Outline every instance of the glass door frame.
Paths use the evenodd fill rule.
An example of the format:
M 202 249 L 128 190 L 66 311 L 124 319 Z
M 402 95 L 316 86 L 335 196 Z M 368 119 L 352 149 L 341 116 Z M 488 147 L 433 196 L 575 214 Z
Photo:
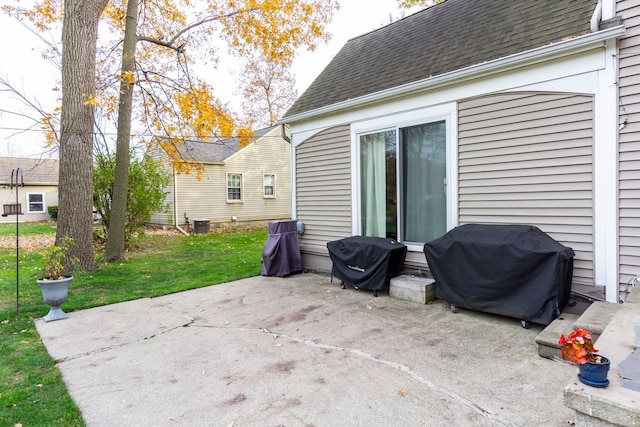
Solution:
M 352 201 L 351 205 L 352 213 L 352 235 L 361 235 L 362 231 L 361 220 L 361 186 L 360 173 L 361 169 L 360 158 L 360 136 L 363 135 L 391 130 L 395 130 L 398 142 L 400 128 L 445 120 L 446 126 L 446 202 L 447 231 L 458 225 L 458 190 L 457 185 L 458 167 L 457 160 L 458 156 L 457 147 L 457 103 L 450 103 L 437 106 L 418 109 L 355 122 L 351 123 L 351 157 Z M 410 242 L 406 244 L 409 251 L 423 251 L 423 246 Z M 398 203 L 397 210 L 399 231 L 400 230 L 401 204 Z M 401 183 L 400 168 L 396 167 L 397 182 Z M 401 191 L 399 185 L 397 191 Z M 403 236 L 399 236 L 400 242 Z

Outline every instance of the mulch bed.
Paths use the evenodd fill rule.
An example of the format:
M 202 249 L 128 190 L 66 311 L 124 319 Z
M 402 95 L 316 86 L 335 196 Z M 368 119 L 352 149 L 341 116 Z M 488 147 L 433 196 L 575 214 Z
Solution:
M 54 245 L 55 235 L 33 235 L 31 236 L 19 236 L 18 241 L 20 249 L 29 250 L 34 250 L 43 249 Z M 7 249 L 16 248 L 16 240 L 15 236 L 0 236 L 0 248 Z

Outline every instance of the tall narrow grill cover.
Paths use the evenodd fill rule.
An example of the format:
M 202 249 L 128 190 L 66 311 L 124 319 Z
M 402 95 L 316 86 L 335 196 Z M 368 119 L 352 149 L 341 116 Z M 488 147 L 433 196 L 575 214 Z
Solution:
M 278 276 L 282 277 L 302 270 L 301 256 L 300 252 L 296 226 L 297 221 L 286 221 L 270 222 L 268 225 L 268 238 L 262 253 L 262 258 L 263 262 L 262 271 L 262 276 Z

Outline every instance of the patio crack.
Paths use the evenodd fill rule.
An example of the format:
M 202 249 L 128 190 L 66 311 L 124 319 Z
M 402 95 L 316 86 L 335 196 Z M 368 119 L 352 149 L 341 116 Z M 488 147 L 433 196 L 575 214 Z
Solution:
M 132 338 L 131 340 L 114 345 L 103 347 L 88 351 L 70 355 L 60 358 L 53 359 L 56 364 L 62 363 L 89 356 L 106 352 L 116 349 L 125 347 L 136 343 L 143 342 L 176 330 L 189 327 L 194 324 L 195 320 L 187 317 L 185 322 L 174 326 L 165 330 L 146 336 Z
M 307 346 L 324 350 L 330 350 L 347 352 L 363 359 L 389 367 L 403 373 L 432 390 L 445 395 L 476 413 L 500 425 L 512 427 L 518 427 L 519 425 L 503 418 L 481 407 L 471 400 L 453 391 L 437 385 L 428 379 L 423 377 L 406 365 L 388 360 L 381 359 L 363 351 L 357 349 L 317 343 L 311 340 L 296 337 L 284 334 L 271 332 L 265 328 L 259 329 L 264 333 L 272 334 L 276 337 L 283 337 L 293 341 L 301 343 Z

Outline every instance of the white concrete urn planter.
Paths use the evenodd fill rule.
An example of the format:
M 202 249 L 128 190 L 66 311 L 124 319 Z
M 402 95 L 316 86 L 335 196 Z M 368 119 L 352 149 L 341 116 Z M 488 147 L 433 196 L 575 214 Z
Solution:
M 73 276 L 67 277 L 55 280 L 43 279 L 38 279 L 37 282 L 40 287 L 41 288 L 44 302 L 49 305 L 50 309 L 47 315 L 42 318 L 47 322 L 65 319 L 69 317 L 60 307 L 66 300 L 68 295 L 69 283 L 73 280 Z

